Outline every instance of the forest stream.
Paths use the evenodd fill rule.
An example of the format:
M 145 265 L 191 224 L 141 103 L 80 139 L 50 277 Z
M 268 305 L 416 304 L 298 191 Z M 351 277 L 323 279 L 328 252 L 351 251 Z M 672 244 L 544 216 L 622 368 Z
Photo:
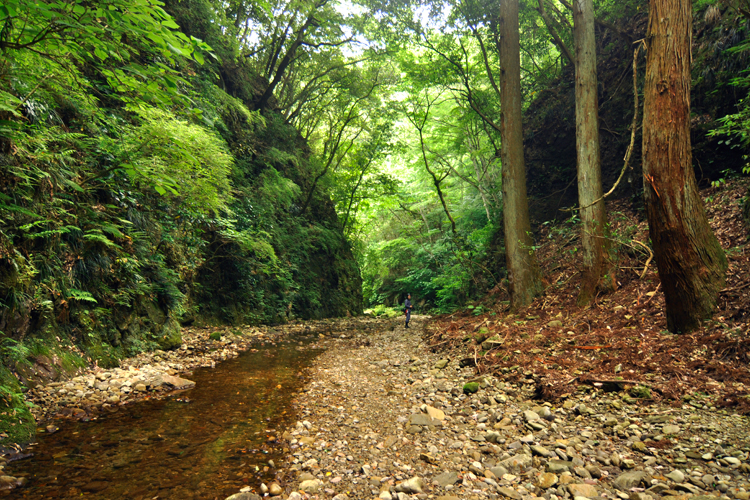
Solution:
M 115 407 L 88 422 L 56 421 L 61 429 L 56 433 L 39 435 L 37 442 L 27 450 L 32 456 L 10 463 L 7 472 L 27 479 L 27 485 L 8 494 L 8 498 L 45 499 L 84 497 L 89 499 L 142 498 L 177 499 L 226 497 L 244 486 L 272 478 L 275 472 L 267 465 L 282 458 L 280 447 L 275 446 L 277 429 L 283 428 L 293 416 L 289 406 L 292 398 L 303 382 L 302 372 L 321 351 L 307 340 L 295 338 L 244 352 L 239 357 L 220 363 L 215 369 L 199 368 L 189 378 L 197 383 L 194 389 L 176 392 L 163 399 L 153 399 L 126 406 Z

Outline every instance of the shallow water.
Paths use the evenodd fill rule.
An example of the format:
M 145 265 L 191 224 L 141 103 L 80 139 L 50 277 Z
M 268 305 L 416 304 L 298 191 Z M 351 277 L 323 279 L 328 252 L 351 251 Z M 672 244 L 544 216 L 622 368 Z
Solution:
M 186 378 L 196 381 L 196 388 L 159 400 L 150 400 L 126 406 L 89 422 L 55 422 L 61 428 L 57 433 L 39 435 L 38 444 L 31 448 L 34 457 L 7 464 L 6 474 L 27 478 L 28 486 L 5 495 L 9 498 L 38 499 L 76 498 L 99 499 L 222 499 L 247 485 L 257 488 L 262 480 L 272 480 L 275 471 L 267 465 L 270 459 L 278 465 L 282 454 L 279 446 L 270 441 L 294 418 L 290 405 L 293 394 L 304 382 L 301 372 L 321 350 L 294 342 L 257 346 L 258 352 L 245 352 L 237 358 L 223 362 L 214 369 L 199 369 Z

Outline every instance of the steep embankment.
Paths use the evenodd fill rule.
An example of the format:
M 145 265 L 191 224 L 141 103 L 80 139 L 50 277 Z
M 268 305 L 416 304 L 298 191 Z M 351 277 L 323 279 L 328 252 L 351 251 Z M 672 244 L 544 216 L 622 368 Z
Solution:
M 274 108 L 256 109 L 255 100 L 265 85 L 248 60 L 238 55 L 236 43 L 224 33 L 208 5 L 201 2 L 168 2 L 165 13 L 151 4 L 125 8 L 106 23 L 101 20 L 120 7 L 96 13 L 79 6 L 44 6 L 78 27 L 65 32 L 67 46 L 54 37 L 8 49 L 0 71 L 0 353 L 0 421 L 11 425 L 18 410 L 24 425 L 13 424 L 11 441 L 34 428 L 19 391 L 34 378 L 59 379 L 90 362 L 106 367 L 144 350 L 174 348 L 181 343 L 180 325 L 195 323 L 258 324 L 284 322 L 293 317 L 315 318 L 356 314 L 363 310 L 359 271 L 326 189 L 318 186 L 306 211 L 300 209 L 315 176 L 309 146 Z M 48 22 L 42 8 L 23 13 L 10 10 L 7 15 L 27 15 L 25 23 L 5 24 L 22 40 L 26 30 L 44 29 Z M 174 35 L 175 19 L 184 33 L 210 43 L 212 54 L 201 41 Z M 139 33 L 146 22 L 157 32 Z

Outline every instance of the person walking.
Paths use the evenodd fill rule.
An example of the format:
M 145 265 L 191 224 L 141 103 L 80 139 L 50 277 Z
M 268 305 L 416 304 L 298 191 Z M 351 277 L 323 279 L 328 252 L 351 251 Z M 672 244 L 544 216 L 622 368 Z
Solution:
M 409 329 L 409 324 L 411 313 L 412 308 L 413 310 L 413 306 L 411 302 L 411 295 L 409 292 L 406 299 L 404 303 L 405 323 L 405 328 Z

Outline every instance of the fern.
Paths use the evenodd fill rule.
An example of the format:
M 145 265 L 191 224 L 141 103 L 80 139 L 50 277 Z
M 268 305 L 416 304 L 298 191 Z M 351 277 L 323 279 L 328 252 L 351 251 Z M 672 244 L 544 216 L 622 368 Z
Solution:
M 83 302 L 97 303 L 97 301 L 90 292 L 80 290 L 76 289 L 70 289 L 69 292 L 68 300 L 75 300 Z

